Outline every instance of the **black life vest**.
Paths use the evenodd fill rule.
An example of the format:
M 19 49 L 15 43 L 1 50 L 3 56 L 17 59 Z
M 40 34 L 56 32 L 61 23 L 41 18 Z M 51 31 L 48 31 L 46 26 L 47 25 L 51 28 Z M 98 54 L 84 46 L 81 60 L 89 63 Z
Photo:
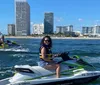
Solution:
M 40 46 L 39 52 L 40 50 L 39 55 L 42 60 L 43 58 L 41 54 L 41 50 L 44 46 L 46 50 L 46 58 L 51 59 L 52 59 L 52 52 L 50 48 L 46 45 L 41 45 L 43 46 Z

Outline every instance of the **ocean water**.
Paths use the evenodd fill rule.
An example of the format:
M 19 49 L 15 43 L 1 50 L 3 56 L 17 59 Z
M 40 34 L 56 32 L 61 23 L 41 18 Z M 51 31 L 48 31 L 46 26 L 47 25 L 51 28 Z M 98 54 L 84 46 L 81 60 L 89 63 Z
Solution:
M 27 65 L 25 64 L 34 65 L 32 66 L 37 65 L 37 62 L 39 58 L 38 51 L 39 53 L 39 48 L 41 39 L 23 39 L 11 38 L 9 39 L 8 37 L 8 40 L 16 41 L 18 43 L 23 47 L 19 48 L 5 49 L 0 49 L 0 79 L 2 79 L 12 76 L 14 73 L 14 69 L 12 68 L 16 65 Z M 77 55 L 81 57 L 89 63 L 93 65 L 97 70 L 100 70 L 100 40 L 94 39 L 90 40 L 80 39 L 52 39 L 53 41 L 53 47 L 52 49 L 53 53 L 69 52 L 70 54 L 70 56 Z M 83 84 L 86 85 L 100 85 L 100 78 L 98 79 L 97 80 L 87 84 Z

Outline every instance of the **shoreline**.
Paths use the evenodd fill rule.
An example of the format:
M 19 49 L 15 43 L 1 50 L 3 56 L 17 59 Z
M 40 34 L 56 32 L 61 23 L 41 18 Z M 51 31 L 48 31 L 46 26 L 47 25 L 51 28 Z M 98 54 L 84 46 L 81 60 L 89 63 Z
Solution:
M 51 36 L 52 39 L 100 39 L 100 37 L 53 37 Z M 26 39 L 42 39 L 44 36 L 39 37 L 41 36 L 37 37 L 29 36 L 5 36 L 5 38 L 13 38 Z

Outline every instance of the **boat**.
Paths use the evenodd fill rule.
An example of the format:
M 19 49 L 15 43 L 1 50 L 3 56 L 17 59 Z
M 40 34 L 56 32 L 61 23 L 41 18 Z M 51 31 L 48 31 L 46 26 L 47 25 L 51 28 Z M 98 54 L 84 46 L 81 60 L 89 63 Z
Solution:
M 60 78 L 56 78 L 55 71 L 53 70 L 48 70 L 44 68 L 37 65 L 38 66 L 22 65 L 15 65 L 14 68 L 16 72 L 14 75 L 14 76 L 4 79 L 0 80 L 0 85 L 78 85 L 91 82 L 95 80 L 100 77 L 100 71 L 92 70 L 94 69 L 88 70 L 86 69 L 89 68 L 94 68 L 93 66 L 88 63 L 78 56 L 74 56 L 70 58 L 69 57 L 67 52 L 67 56 L 63 56 L 55 58 L 54 61 L 60 64 L 61 66 Z

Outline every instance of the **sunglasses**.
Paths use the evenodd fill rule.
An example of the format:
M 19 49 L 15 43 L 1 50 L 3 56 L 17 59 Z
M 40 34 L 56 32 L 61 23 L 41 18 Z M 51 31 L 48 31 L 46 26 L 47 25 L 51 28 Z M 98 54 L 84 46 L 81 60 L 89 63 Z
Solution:
M 46 41 L 50 42 L 50 40 L 43 40 Z

